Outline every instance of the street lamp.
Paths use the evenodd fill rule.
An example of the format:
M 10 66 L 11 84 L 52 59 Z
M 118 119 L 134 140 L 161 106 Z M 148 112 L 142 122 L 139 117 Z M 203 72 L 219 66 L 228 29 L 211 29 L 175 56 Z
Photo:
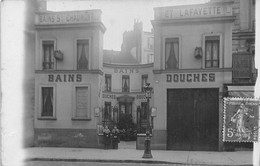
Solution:
M 150 83 L 146 83 L 145 88 L 144 86 L 145 96 L 147 100 L 147 123 L 146 134 L 144 148 L 144 153 L 142 158 L 152 158 L 151 149 L 151 135 L 150 118 L 151 114 L 150 113 L 149 104 L 149 100 L 151 97 L 151 93 L 153 88 L 151 86 L 150 88 Z

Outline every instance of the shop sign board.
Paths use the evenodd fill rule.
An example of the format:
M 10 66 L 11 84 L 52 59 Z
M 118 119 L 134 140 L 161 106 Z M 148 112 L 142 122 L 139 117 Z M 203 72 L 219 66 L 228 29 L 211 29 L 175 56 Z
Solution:
M 40 13 L 36 14 L 35 23 L 39 25 L 48 25 L 65 24 L 69 24 L 84 23 L 88 23 L 96 21 L 100 21 L 100 16 L 101 12 L 98 10 L 91 10 L 87 11 L 78 11 L 60 12 L 56 12 Z
M 250 73 L 251 65 L 250 67 L 251 62 L 251 58 L 250 54 L 233 54 L 232 61 L 233 72 L 232 77 L 235 78 L 248 78 L 250 77 Z
M 259 110 L 260 100 L 251 98 L 224 98 L 224 102 L 223 133 L 223 141 L 234 142 L 255 142 L 259 141 Z
M 207 17 L 232 16 L 232 9 L 231 5 L 217 5 L 211 4 L 213 5 L 195 5 L 179 6 L 167 7 L 155 8 L 155 18 L 156 20 L 165 19 L 175 19 L 190 18 L 203 17 Z

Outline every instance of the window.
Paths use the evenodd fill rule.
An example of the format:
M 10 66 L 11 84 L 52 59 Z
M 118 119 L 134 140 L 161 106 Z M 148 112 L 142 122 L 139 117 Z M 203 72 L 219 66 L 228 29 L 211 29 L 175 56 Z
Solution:
M 177 38 L 169 38 L 165 40 L 165 69 L 178 69 L 179 67 L 178 62 L 179 64 L 179 39 Z
M 219 36 L 208 36 L 207 38 L 206 36 L 205 45 L 205 67 L 208 68 L 215 68 L 219 67 L 219 60 L 220 62 L 219 58 L 220 46 L 219 47 L 220 40 Z
M 87 40 L 77 40 L 77 69 L 80 70 L 88 70 L 89 68 L 89 41 Z
M 154 59 L 153 61 L 153 54 L 147 54 L 147 63 L 153 63 Z
M 153 49 L 154 41 L 154 39 L 152 38 L 148 38 L 148 47 L 149 49 Z
M 76 106 L 73 119 L 88 119 L 89 117 L 89 88 L 87 86 L 83 86 L 81 87 L 76 87 L 76 96 L 75 98 L 76 102 Z
M 105 91 L 110 92 L 111 92 L 111 74 L 105 74 Z
M 104 120 L 107 121 L 107 120 L 110 121 L 111 119 L 111 109 L 112 111 L 111 106 L 111 102 L 105 102 L 104 115 Z
M 40 116 L 44 118 L 45 117 L 47 118 L 54 117 L 54 100 L 53 95 L 54 97 L 53 87 L 42 87 L 41 90 L 41 112 Z
M 142 92 L 144 92 L 144 88 L 146 85 L 148 79 L 148 75 L 142 75 L 142 86 L 141 84 L 142 88 Z
M 54 41 L 52 40 L 45 40 L 47 41 L 42 41 L 43 58 L 43 70 L 55 69 L 54 68 L 54 61 L 55 63 L 54 54 Z
M 122 92 L 129 92 L 130 86 L 130 80 L 128 75 L 123 75 L 122 78 Z

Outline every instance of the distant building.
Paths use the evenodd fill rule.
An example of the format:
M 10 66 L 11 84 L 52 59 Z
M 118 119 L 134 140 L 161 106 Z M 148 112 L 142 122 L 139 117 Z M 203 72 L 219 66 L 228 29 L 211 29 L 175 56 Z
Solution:
M 134 25 L 133 31 L 125 31 L 123 34 L 123 42 L 121 46 L 121 51 L 120 53 L 122 57 L 124 57 L 128 58 L 132 57 L 136 60 L 138 64 L 144 64 L 153 63 L 154 61 L 154 36 L 153 32 L 147 32 L 143 31 L 143 24 L 137 20 L 135 20 Z M 114 57 L 110 55 L 114 54 L 108 55 L 109 52 L 105 50 L 104 57 L 107 58 L 111 58 L 107 61 L 103 61 L 106 62 L 113 63 L 113 59 L 114 60 L 121 57 L 115 56 L 118 58 L 112 58 Z M 125 62 L 128 63 L 130 62 Z

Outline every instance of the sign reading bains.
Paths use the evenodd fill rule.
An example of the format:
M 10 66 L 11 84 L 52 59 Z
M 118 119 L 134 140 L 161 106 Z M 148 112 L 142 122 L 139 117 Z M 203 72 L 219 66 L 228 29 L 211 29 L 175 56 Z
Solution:
M 238 142 L 257 142 L 259 137 L 259 107 L 260 101 L 256 99 L 244 98 L 224 98 L 224 112 L 223 133 L 223 141 Z

